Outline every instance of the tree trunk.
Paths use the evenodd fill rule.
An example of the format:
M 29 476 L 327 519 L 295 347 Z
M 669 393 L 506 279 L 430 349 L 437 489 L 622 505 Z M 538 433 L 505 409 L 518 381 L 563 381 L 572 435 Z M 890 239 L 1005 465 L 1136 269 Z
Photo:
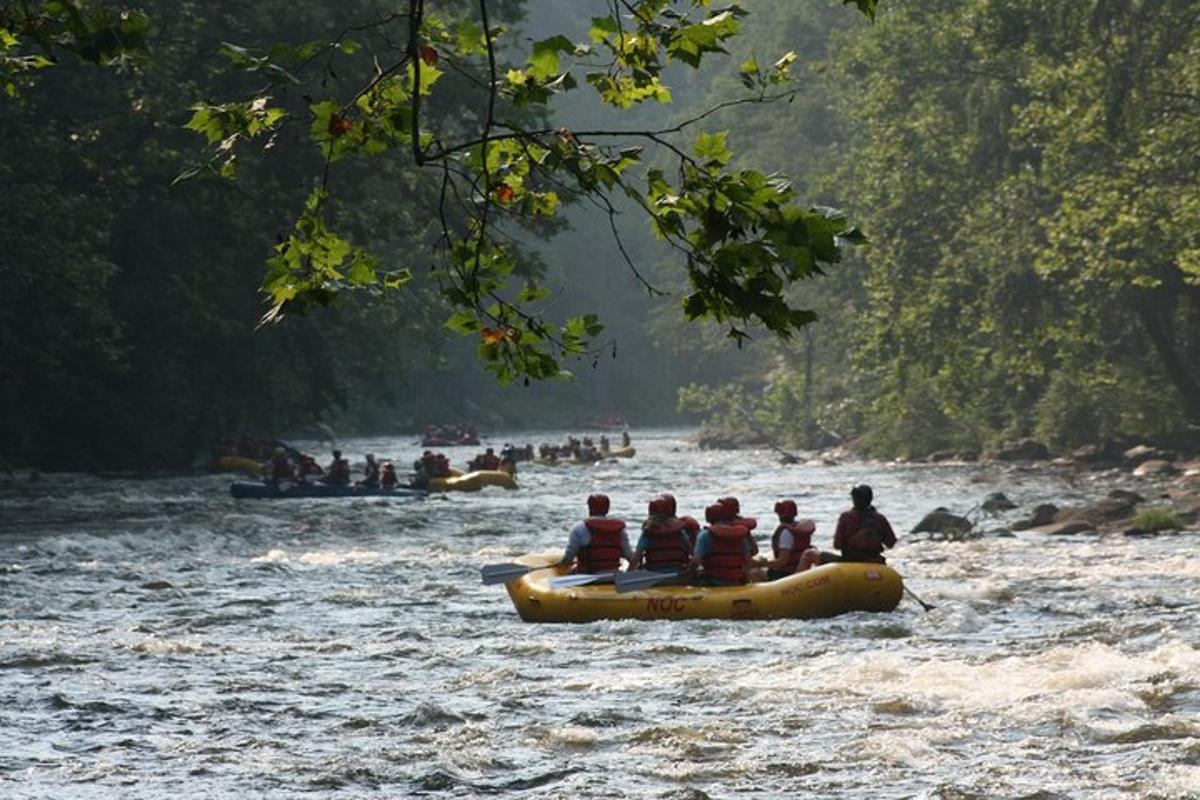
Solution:
M 1171 335 L 1167 317 L 1171 312 L 1170 308 L 1154 308 L 1152 297 L 1147 297 L 1138 307 L 1138 312 L 1142 325 L 1154 346 L 1163 367 L 1168 377 L 1181 394 L 1185 410 L 1190 420 L 1195 423 L 1200 423 L 1200 382 L 1180 355 Z

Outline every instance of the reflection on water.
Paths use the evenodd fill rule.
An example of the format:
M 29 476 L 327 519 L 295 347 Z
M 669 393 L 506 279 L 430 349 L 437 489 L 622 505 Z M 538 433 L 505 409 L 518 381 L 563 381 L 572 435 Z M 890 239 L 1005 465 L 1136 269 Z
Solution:
M 881 510 L 904 532 L 935 505 L 966 512 L 990 491 L 1003 490 L 1022 507 L 1101 496 L 1109 486 L 1063 473 L 987 466 L 777 466 L 769 452 L 699 453 L 674 432 L 635 434 L 638 458 L 590 467 L 526 468 L 518 491 L 400 500 L 233 501 L 221 476 L 136 481 L 83 478 L 0 485 L 0 796 L 18 798 L 365 795 L 595 797 L 1197 797 L 1200 784 L 1200 566 L 1193 534 L 1153 538 L 1000 536 L 953 544 L 904 536 L 891 562 L 936 610 L 927 615 L 909 601 L 889 615 L 856 614 L 819 622 L 603 622 L 577 627 L 521 624 L 501 587 L 479 586 L 478 565 L 561 546 L 589 491 L 608 491 L 616 513 L 639 519 L 650 496 L 669 489 L 694 516 L 718 495 L 737 494 L 745 512 L 765 517 L 758 533 L 765 544 L 774 500 L 791 496 L 818 524 L 817 541 L 826 544 L 852 484 L 871 482 Z M 420 451 L 410 439 L 346 442 L 346 451 L 388 453 L 407 463 Z

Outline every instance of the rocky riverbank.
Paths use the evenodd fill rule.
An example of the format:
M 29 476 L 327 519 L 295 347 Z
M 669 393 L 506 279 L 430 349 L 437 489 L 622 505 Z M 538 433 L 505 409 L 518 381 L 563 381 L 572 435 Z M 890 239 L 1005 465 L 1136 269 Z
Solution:
M 1085 503 L 1063 503 L 1043 502 L 1029 508 L 1020 508 L 1003 493 L 994 493 L 985 497 L 969 512 L 961 516 L 943 508 L 931 510 L 913 529 L 912 533 L 926 533 L 935 538 L 965 539 L 988 535 L 1004 535 L 1019 531 L 1056 536 L 1076 534 L 1115 534 L 1141 536 L 1200 530 L 1200 460 L 1167 460 L 1161 451 L 1148 452 L 1151 448 L 1135 448 L 1121 465 L 1100 468 L 1066 459 L 1014 463 L 1012 468 L 1024 470 L 1049 469 L 1089 473 L 1084 476 L 1098 487 L 1114 487 Z

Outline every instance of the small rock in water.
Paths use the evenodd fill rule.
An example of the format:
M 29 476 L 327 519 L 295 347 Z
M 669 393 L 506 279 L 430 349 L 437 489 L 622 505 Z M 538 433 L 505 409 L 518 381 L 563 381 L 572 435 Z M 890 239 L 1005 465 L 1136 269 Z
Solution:
M 1031 461 L 1046 460 L 1050 458 L 1050 451 L 1044 444 L 1031 439 L 1024 439 L 1019 441 L 1007 443 L 992 455 L 996 460 L 1005 461 Z
M 1050 535 L 1068 535 L 1089 532 L 1095 532 L 1095 528 L 1092 523 L 1084 519 L 1076 519 L 1067 521 L 1054 523 L 1047 525 L 1031 528 L 1029 532 Z
M 1152 460 L 1169 461 L 1173 460 L 1174 454 L 1157 448 L 1146 445 L 1139 445 L 1125 451 L 1122 455 L 1127 466 L 1135 467 Z
M 1160 459 L 1152 459 L 1141 462 L 1132 473 L 1136 476 L 1167 475 L 1172 475 L 1176 473 L 1176 468 L 1168 461 Z
M 942 507 L 928 513 L 912 530 L 911 533 L 928 532 L 947 534 L 956 534 L 968 532 L 973 527 L 973 523 L 964 517 L 955 514 Z
M 1136 492 L 1123 489 L 1114 489 L 1107 494 L 1108 498 L 1134 504 L 1144 502 L 1145 498 Z
M 1010 500 L 1003 492 L 995 492 L 988 495 L 981 504 L 981 508 L 986 512 L 993 513 L 1015 509 L 1018 506 Z
M 163 580 L 157 580 L 153 581 L 141 584 L 140 588 L 152 590 L 161 590 L 172 589 L 175 587 L 170 582 Z
M 1025 530 L 1042 526 L 1047 525 L 1053 522 L 1059 509 L 1053 504 L 1046 503 L 1037 505 L 1034 509 L 1033 515 L 1030 519 L 1017 522 L 1012 525 L 1012 530 Z

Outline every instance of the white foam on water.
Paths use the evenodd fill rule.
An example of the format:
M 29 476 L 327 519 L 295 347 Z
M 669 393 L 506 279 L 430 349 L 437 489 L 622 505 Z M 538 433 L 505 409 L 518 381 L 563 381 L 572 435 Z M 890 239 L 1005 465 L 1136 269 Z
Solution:
M 251 563 L 301 563 L 313 566 L 334 566 L 345 563 L 368 563 L 383 561 L 382 556 L 378 551 L 353 549 L 343 550 L 313 551 L 307 551 L 295 556 L 289 554 L 287 550 L 280 548 L 273 548 L 263 555 L 252 558 Z
M 273 548 L 264 555 L 255 557 L 251 559 L 251 563 L 281 563 L 289 561 L 290 559 L 286 551 L 278 548 Z
M 914 735 L 911 730 L 892 730 L 880 732 L 872 732 L 843 744 L 839 748 L 839 754 L 854 762 L 869 764 L 881 762 L 894 766 L 915 769 L 928 769 L 944 765 L 955 760 L 953 756 L 940 751 L 930 742 Z
M 1200 667 L 1200 651 L 1177 643 L 1146 652 L 1125 652 L 1108 645 L 1095 643 L 1063 647 L 1026 656 L 1009 657 L 983 662 L 940 660 L 916 663 L 898 654 L 881 654 L 808 672 L 809 679 L 832 693 L 846 686 L 877 688 L 890 694 L 912 694 L 920 701 L 960 712 L 993 712 L 1024 722 L 1067 715 L 1084 717 L 1094 708 L 1136 714 L 1149 710 L 1129 686 L 1169 671 L 1181 675 L 1194 674 Z M 819 685 L 823 676 L 827 676 L 824 688 Z
M 298 560 L 302 563 L 317 566 L 331 566 L 346 563 L 362 563 L 377 562 L 381 560 L 381 554 L 375 551 L 352 549 L 353 550 L 310 551 L 301 555 Z
M 206 650 L 203 645 L 183 640 L 175 640 L 156 637 L 148 637 L 130 646 L 133 652 L 146 655 L 193 655 L 202 653 Z
M 1140 795 L 1162 798 L 1164 800 L 1194 800 L 1200 797 L 1200 765 L 1186 764 L 1177 764 L 1159 768 L 1146 775 L 1147 781 L 1140 789 Z
M 564 725 L 548 727 L 534 727 L 528 730 L 528 738 L 542 747 L 554 750 L 591 750 L 599 744 L 600 736 L 595 730 L 577 725 Z

